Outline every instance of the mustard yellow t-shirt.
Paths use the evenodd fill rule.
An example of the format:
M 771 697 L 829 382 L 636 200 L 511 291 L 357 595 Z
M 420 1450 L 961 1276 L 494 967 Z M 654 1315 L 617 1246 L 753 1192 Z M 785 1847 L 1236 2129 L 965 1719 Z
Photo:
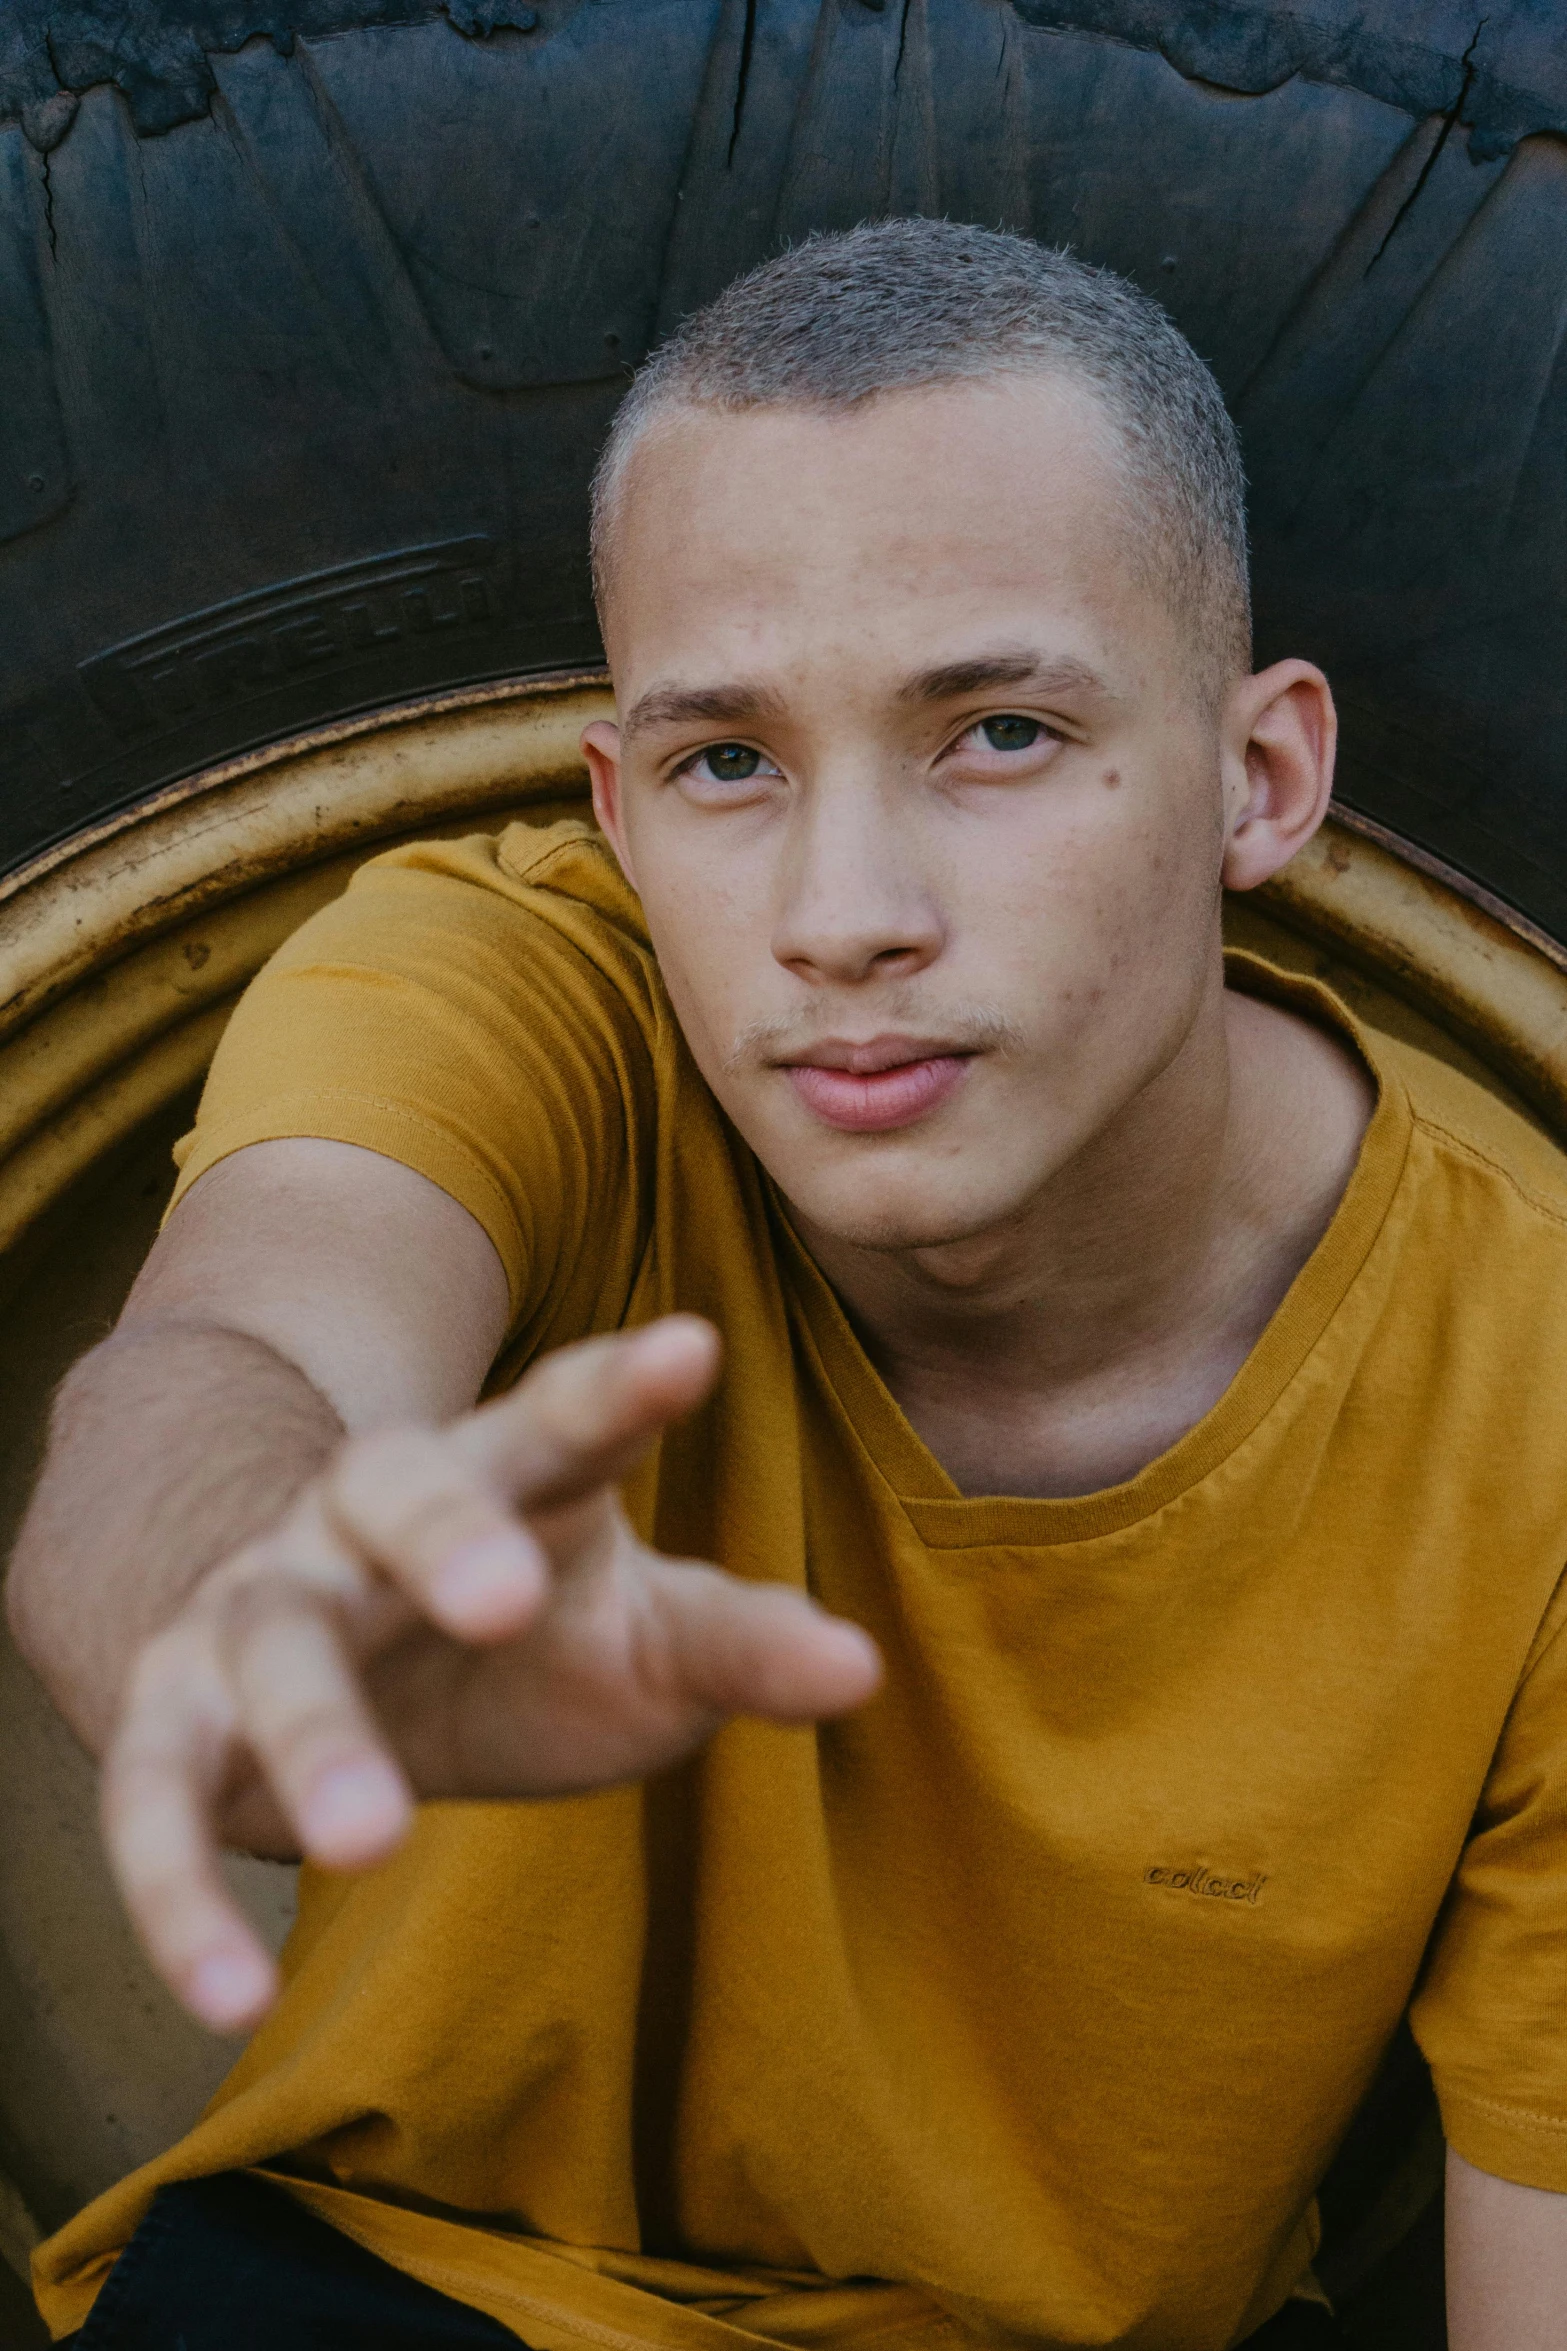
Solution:
M 1484 1091 L 1409 1047 L 1366 1036 L 1380 1099 L 1341 1209 L 1228 1393 L 1175 1447 L 1121 1487 L 1074 1500 L 964 1499 L 905 1421 L 685 1053 L 632 896 L 586 826 L 397 851 L 279 952 L 234 1016 L 184 1156 L 183 1182 L 255 1139 L 311 1134 L 369 1146 L 426 1173 L 480 1219 L 508 1268 L 516 1318 L 503 1370 L 574 1336 L 685 1307 L 713 1318 L 728 1342 L 722 1387 L 633 1482 L 634 1519 L 662 1547 L 809 1589 L 875 1633 L 889 1670 L 873 1704 L 819 1731 L 732 1723 L 689 1765 L 645 1785 L 548 1804 L 429 1805 L 402 1853 L 363 1879 L 306 1874 L 284 1996 L 191 2136 L 71 2222 L 39 2255 L 41 2300 L 57 2332 L 76 2326 L 158 2183 L 233 2166 L 264 2166 L 310 2207 L 391 2262 L 497 2317 L 539 2351 L 745 2351 L 746 2345 L 1113 2345 L 1218 2351 L 1258 2326 L 1302 2278 L 1315 2246 L 1313 2191 L 1409 1999 L 1452 2144 L 1483 2169 L 1567 2192 L 1567 1400 L 1567 1173 L 1552 1147 Z M 1349 1028 L 1325 990 L 1243 963 L 1235 981 Z

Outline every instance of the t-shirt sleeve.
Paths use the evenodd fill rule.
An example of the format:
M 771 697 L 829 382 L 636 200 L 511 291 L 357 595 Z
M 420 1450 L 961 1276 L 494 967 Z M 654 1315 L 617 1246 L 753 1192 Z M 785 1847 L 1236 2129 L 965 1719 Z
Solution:
M 663 1008 L 636 901 L 591 828 L 571 820 L 542 832 L 518 823 L 500 837 L 415 845 L 373 860 L 273 956 L 240 1000 L 212 1064 L 194 1128 L 178 1145 L 175 1202 L 217 1161 L 257 1141 L 309 1136 L 360 1145 L 417 1170 L 469 1210 L 493 1241 L 511 1286 L 513 1346 L 528 1333 L 539 1346 L 619 1322 L 645 1241 L 656 1097 L 654 1046 Z
M 1433 2073 L 1448 2144 L 1478 2169 L 1524 2185 L 1567 2193 L 1567 1585 L 1563 1580 L 1544 1619 L 1498 1744 L 1466 1848 L 1434 1935 L 1410 2021 Z

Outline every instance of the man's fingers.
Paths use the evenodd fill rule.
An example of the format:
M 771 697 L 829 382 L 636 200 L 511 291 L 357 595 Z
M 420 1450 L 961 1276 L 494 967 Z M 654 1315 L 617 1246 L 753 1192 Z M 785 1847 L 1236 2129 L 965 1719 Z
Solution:
M 874 1641 L 858 1626 L 827 1614 L 802 1593 L 786 1587 L 749 1584 L 710 1567 L 658 1563 L 648 1578 L 646 1629 L 639 1644 L 639 1671 L 656 1688 L 661 1684 L 717 1717 L 747 1712 L 785 1723 L 800 1723 L 845 1713 L 873 1695 L 882 1678 L 882 1662 Z
M 694 1317 L 672 1317 L 642 1332 L 585 1343 L 544 1360 L 509 1397 L 445 1431 L 398 1431 L 354 1441 L 273 1532 L 219 1569 L 180 1619 L 142 1653 L 104 1773 L 103 1811 L 110 1858 L 132 1918 L 159 1972 L 202 2022 L 228 2032 L 253 2024 L 276 1996 L 275 1966 L 230 1894 L 220 1870 L 214 1819 L 241 1757 L 275 1798 L 305 1852 L 328 1867 L 360 1868 L 390 1852 L 410 1825 L 413 1796 L 359 1685 L 354 1650 L 370 1656 L 407 1624 L 409 1604 L 461 1641 L 495 1644 L 527 1634 L 550 1594 L 550 1559 L 518 1512 L 558 1513 L 556 1543 L 573 1520 L 614 1531 L 612 1485 L 663 1425 L 702 1400 L 717 1373 L 717 1334 Z M 732 1585 L 711 1571 L 668 1570 L 689 1587 L 667 1607 L 644 1606 L 675 1716 L 752 1710 L 790 1721 L 838 1711 L 870 1693 L 880 1669 L 863 1634 L 828 1621 L 794 1595 Z M 602 1749 L 602 1721 L 586 1743 Z M 603 1777 L 589 1758 L 587 1785 Z
M 276 1795 L 306 1855 L 326 1868 L 360 1869 L 388 1855 L 402 1839 L 412 1820 L 413 1796 L 361 1694 L 335 1623 L 321 1606 L 282 1579 L 263 1579 L 238 1587 L 227 1597 L 215 1630 L 219 1657 L 234 1696 L 237 1740 L 250 1754 Z
M 459 1425 L 452 1434 L 476 1465 L 521 1507 L 550 1508 L 576 1500 L 626 1474 L 661 1428 L 702 1402 L 719 1370 L 719 1340 L 711 1325 L 693 1315 L 671 1315 L 635 1333 L 615 1334 L 564 1348 L 539 1361 L 512 1392 Z
M 108 1856 L 128 1912 L 155 1968 L 185 2006 L 213 2030 L 236 2033 L 257 2021 L 276 1995 L 276 1968 L 223 1881 L 211 1815 L 229 1749 L 214 1692 L 202 1690 L 203 1677 L 166 1670 L 175 1661 L 155 1644 L 138 1672 L 124 1726 L 105 1760 L 101 1808 Z
M 511 1394 L 446 1430 L 395 1430 L 361 1438 L 346 1448 L 320 1485 L 320 1508 L 331 1543 L 367 1556 L 435 1623 L 465 1642 L 498 1642 L 523 1634 L 545 1601 L 550 1567 L 541 1543 L 517 1515 L 519 1510 L 557 1508 L 602 1489 L 629 1468 L 658 1429 L 702 1399 L 717 1372 L 717 1335 L 696 1317 L 676 1315 L 635 1334 L 619 1334 L 569 1347 L 541 1361 Z
M 102 1804 L 108 1855 L 131 1915 L 158 1972 L 203 2023 L 230 2032 L 254 2023 L 275 1997 L 277 1971 L 221 1877 L 215 1819 L 235 1758 L 246 1755 L 274 1795 L 305 1854 L 327 1867 L 362 1868 L 391 1852 L 409 1827 L 414 1800 L 358 1687 L 335 1613 L 343 1601 L 317 1559 L 314 1581 L 257 1567 L 210 1589 L 197 1611 L 147 1647 L 133 1676 L 122 1725 L 105 1761 Z M 301 1531 L 297 1548 L 310 1552 L 308 1533 Z
M 513 1638 L 524 1629 L 544 1598 L 549 1570 L 542 1550 L 483 1466 L 461 1443 L 461 1430 L 395 1430 L 360 1439 L 346 1448 L 322 1482 L 319 1502 L 332 1540 L 367 1555 L 423 1612 L 456 1637 L 472 1642 Z

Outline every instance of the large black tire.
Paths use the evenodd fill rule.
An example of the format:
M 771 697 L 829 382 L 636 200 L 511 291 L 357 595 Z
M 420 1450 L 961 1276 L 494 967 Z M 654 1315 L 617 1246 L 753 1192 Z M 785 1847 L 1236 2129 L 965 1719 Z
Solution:
M 1567 51 L 1558 0 L 836 0 L 258 0 L 6 0 L 0 58 L 0 868 L 214 760 L 370 706 L 500 675 L 593 662 L 598 650 L 585 573 L 585 481 L 625 371 L 668 323 L 786 238 L 890 211 L 938 211 L 1065 241 L 1158 292 L 1214 367 L 1243 424 L 1254 487 L 1260 649 L 1321 658 L 1343 698 L 1343 795 L 1567 937 L 1567 372 L 1559 362 L 1567 281 Z

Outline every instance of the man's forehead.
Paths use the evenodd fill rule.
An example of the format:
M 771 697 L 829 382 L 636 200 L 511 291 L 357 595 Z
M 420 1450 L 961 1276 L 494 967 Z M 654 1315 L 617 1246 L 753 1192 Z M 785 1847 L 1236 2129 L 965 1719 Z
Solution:
M 1142 657 L 1126 640 L 1168 627 L 1167 615 L 1148 612 L 1146 568 L 1133 554 L 1120 467 L 1089 439 L 1048 439 L 1044 409 L 1054 393 L 1069 401 L 1080 424 L 1088 397 L 1054 379 L 1028 377 L 888 394 L 883 405 L 890 438 L 873 431 L 880 400 L 844 416 L 774 408 L 725 415 L 683 410 L 654 426 L 626 481 L 605 612 L 606 637 L 629 737 L 659 726 L 759 724 L 827 684 L 852 659 L 865 669 L 852 699 L 921 703 L 1010 687 L 1114 697 Z M 1001 420 L 997 449 L 980 451 L 995 411 Z
M 793 604 L 856 617 L 898 604 L 926 638 L 925 617 L 939 601 L 956 601 L 987 632 L 1029 612 L 1039 591 L 1063 590 L 1068 602 L 1118 600 L 1140 567 L 1129 559 L 1125 482 L 1118 456 L 1096 415 L 1083 425 L 1087 396 L 1047 379 L 1020 378 L 888 394 L 845 414 L 769 408 L 735 414 L 683 409 L 653 423 L 629 459 L 615 505 L 604 618 L 610 635 L 651 649 L 660 673 L 673 666 L 666 651 L 683 626 L 735 636 L 749 626 L 771 628 Z M 1054 392 L 1072 401 L 1074 432 L 1055 434 L 1046 407 Z
M 685 406 L 652 421 L 628 456 L 617 499 L 616 533 L 644 525 L 664 536 L 675 516 L 689 525 L 706 518 L 726 527 L 736 512 L 765 510 L 773 527 L 827 504 L 835 521 L 907 532 L 948 531 L 976 501 L 1013 510 L 1044 501 L 1060 512 L 1124 496 L 1124 464 L 1117 436 L 1093 394 L 1056 376 L 1022 375 L 901 389 L 832 410 L 787 403 L 735 410 Z

